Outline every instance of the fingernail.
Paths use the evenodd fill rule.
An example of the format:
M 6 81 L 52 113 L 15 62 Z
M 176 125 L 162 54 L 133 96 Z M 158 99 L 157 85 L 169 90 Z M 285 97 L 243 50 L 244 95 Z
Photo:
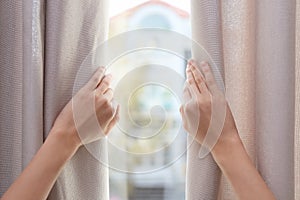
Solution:
M 197 65 L 195 60 L 190 60 L 189 62 L 191 66 L 196 66 Z
M 100 66 L 98 70 L 100 70 L 104 72 L 106 71 L 106 68 L 103 66 L 101 66 L 101 68 Z
M 190 65 L 188 65 L 186 69 L 186 72 L 188 72 L 192 69 L 190 69 Z
M 187 63 L 187 68 L 190 68 L 191 66 L 190 62 Z
M 110 78 L 112 78 L 112 74 L 107 74 L 106 76 Z

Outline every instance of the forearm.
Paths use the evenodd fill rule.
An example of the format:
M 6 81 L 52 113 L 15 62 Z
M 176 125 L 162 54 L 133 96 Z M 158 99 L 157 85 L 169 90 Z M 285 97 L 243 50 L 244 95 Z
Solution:
M 11 186 L 1 199 L 4 200 L 11 200 L 15 199 L 32 200 L 30 199 L 39 200 L 46 199 L 51 189 L 61 170 L 65 164 L 72 156 L 77 150 L 78 146 L 69 134 L 63 134 L 53 131 L 49 135 L 45 142 L 34 157 L 33 159 L 23 172 Z
M 75 153 L 83 141 L 89 143 L 100 139 L 104 134 L 108 134 L 109 132 L 117 122 L 119 118 L 119 105 L 116 109 L 112 106 L 113 92 L 110 87 L 111 75 L 105 75 L 106 67 L 99 67 L 85 86 L 81 88 L 77 94 L 73 97 L 56 118 L 55 123 L 45 142 L 29 164 L 19 177 L 14 182 L 3 196 L 1 200 L 13 200 L 17 199 L 28 200 L 41 200 L 46 199 L 50 191 L 60 172 L 66 163 Z M 85 126 L 94 122 L 95 114 L 103 132 L 96 134 L 98 130 L 90 130 L 80 137 L 77 132 L 78 128 L 87 127 Z M 74 104 L 76 104 L 77 110 L 81 110 L 80 117 L 77 117 L 77 125 L 75 122 L 73 108 Z M 84 109 L 92 104 L 95 106 L 94 109 Z
M 233 187 L 239 199 L 244 200 L 262 199 L 265 200 L 274 200 L 275 198 L 258 172 L 255 167 L 248 155 L 236 131 L 230 139 L 225 140 L 218 142 L 212 152 L 214 158 L 220 168 Z

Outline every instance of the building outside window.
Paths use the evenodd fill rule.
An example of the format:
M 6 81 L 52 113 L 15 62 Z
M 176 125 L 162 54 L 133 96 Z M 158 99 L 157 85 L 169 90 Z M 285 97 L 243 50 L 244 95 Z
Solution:
M 119 124 L 108 137 L 109 159 L 113 166 L 120 165 L 119 169 L 110 168 L 110 196 L 111 200 L 137 200 L 141 199 L 162 200 L 167 199 L 180 200 L 184 199 L 185 191 L 185 180 L 186 158 L 185 153 L 177 159 L 173 160 L 180 152 L 184 152 L 186 148 L 186 133 L 180 131 L 181 119 L 179 112 L 180 102 L 169 88 L 163 86 L 158 84 L 143 85 L 142 87 L 136 87 L 141 80 L 148 79 L 157 75 L 157 71 L 153 70 L 158 66 L 153 66 L 153 60 L 157 60 L 160 63 L 167 63 L 167 67 L 172 68 L 175 72 L 184 76 L 186 63 L 184 59 L 164 51 L 146 49 L 140 51 L 129 53 L 121 57 L 113 63 L 109 70 L 113 72 L 119 88 L 115 93 L 119 96 L 125 96 L 126 91 L 131 90 L 130 97 L 118 100 L 122 106 L 121 115 Z M 160 1 L 156 0 L 144 1 L 138 4 L 139 1 L 122 1 L 124 5 L 123 9 L 118 4 L 120 1 L 115 0 L 110 3 L 110 7 L 118 6 L 118 8 L 111 8 L 110 29 L 109 35 L 112 37 L 123 32 L 143 28 L 157 28 L 175 31 L 186 36 L 190 37 L 189 6 L 189 1 L 180 0 L 174 1 Z M 128 81 L 122 82 L 121 77 L 138 67 L 141 68 Z M 182 52 L 186 55 L 190 55 L 190 49 L 183 47 Z M 172 82 L 172 76 L 166 74 L 160 76 Z M 154 43 L 162 42 L 154 37 L 148 40 Z M 174 82 L 173 84 L 181 88 L 184 82 Z M 130 40 L 121 45 L 130 45 Z M 151 172 L 144 173 L 152 169 L 158 169 Z M 142 173 L 132 173 L 134 172 L 144 172 Z M 129 153 L 120 153 L 120 151 Z

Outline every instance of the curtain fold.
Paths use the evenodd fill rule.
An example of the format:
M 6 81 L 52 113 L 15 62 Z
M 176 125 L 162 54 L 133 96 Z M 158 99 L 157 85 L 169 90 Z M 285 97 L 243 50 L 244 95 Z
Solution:
M 294 133 L 295 133 L 294 140 L 294 144 L 295 146 L 294 151 L 295 167 L 294 165 L 295 181 L 295 200 L 300 200 L 300 148 L 300 98 L 300 0 L 297 0 L 296 13 L 296 55 L 295 76 L 295 91 L 296 95 L 295 102 L 295 129 Z
M 299 181 L 295 180 L 294 173 L 299 173 L 299 164 L 294 163 L 294 141 L 299 147 L 299 125 L 295 127 L 295 69 L 296 7 L 296 0 L 276 0 L 271 3 L 267 0 L 252 1 L 242 0 L 213 1 L 205 0 L 201 1 L 192 1 L 192 38 L 205 47 L 217 63 L 218 67 L 223 68 L 224 72 L 226 91 L 226 97 L 234 115 L 239 133 L 248 153 L 271 189 L 275 194 L 276 198 L 280 200 L 294 199 L 295 190 Z M 219 172 L 213 162 L 209 163 L 203 160 L 195 161 L 191 158 L 197 158 L 197 151 L 190 149 L 188 155 L 187 184 L 197 182 L 198 185 L 191 188 L 187 187 L 187 193 L 191 193 L 189 199 L 215 199 L 217 192 L 220 199 L 232 200 L 236 198 L 234 192 L 223 175 L 218 183 Z M 219 187 L 218 192 L 206 188 L 208 197 L 201 196 L 202 186 L 206 184 L 210 185 L 213 181 L 215 189 Z M 203 174 L 211 174 L 211 179 L 207 181 Z M 296 145 L 295 153 L 299 155 L 298 149 Z M 299 162 L 299 158 L 295 156 L 295 162 Z M 296 82 L 296 88 L 300 86 Z M 296 106 L 299 106 L 296 100 Z
M 255 1 L 241 0 L 229 0 L 222 2 L 222 21 L 223 43 L 224 65 L 226 92 L 226 96 L 234 117 L 235 117 L 237 128 L 248 153 L 255 163 L 255 133 L 256 129 L 255 124 L 255 65 L 256 58 L 255 53 Z M 228 199 L 232 200 L 236 199 L 232 188 L 224 176 L 222 175 L 220 195 L 224 199 Z
M 0 75 L 1 79 L 0 84 L 0 151 L 0 177 L 1 181 L 0 188 L 0 197 L 29 162 L 42 144 L 53 124 L 56 117 L 64 106 L 72 98 L 73 84 L 77 71 L 85 57 L 89 52 L 106 39 L 108 28 L 108 17 L 107 0 L 88 0 L 76 1 L 68 0 L 62 1 L 56 0 L 46 1 L 42 0 L 20 1 L 14 1 L 2 0 L 0 4 Z M 79 200 L 84 199 L 108 199 L 108 169 L 89 154 L 83 146 L 67 164 L 58 179 L 48 199 L 58 200 L 69 199 Z M 99 151 L 106 157 L 106 141 L 102 139 Z
M 256 6 L 257 10 L 256 31 L 257 37 L 256 46 L 256 57 L 257 61 L 256 70 L 256 122 L 257 130 L 256 134 L 257 148 L 257 163 L 258 169 L 269 186 L 271 190 L 275 193 L 276 198 L 280 200 L 289 199 L 293 199 L 294 189 L 294 176 L 293 171 L 294 161 L 293 154 L 294 150 L 293 146 L 294 142 L 294 114 L 295 92 L 294 88 L 295 80 L 295 13 L 296 1 L 292 0 L 287 1 L 281 0 L 274 0 L 271 5 L 268 0 L 259 0 Z
M 221 8 L 220 1 L 216 0 L 201 0 L 203 1 L 191 0 L 191 13 L 192 39 L 204 47 L 211 56 L 217 66 L 222 70 L 223 64 L 222 41 L 221 20 Z M 203 159 L 199 159 L 198 155 L 200 147 L 199 143 L 193 142 L 187 152 L 186 196 L 187 200 L 203 199 L 204 200 L 214 200 L 218 198 L 218 192 L 220 177 L 220 170 L 210 154 Z M 192 57 L 199 61 L 201 61 L 196 53 L 198 49 L 192 49 Z M 187 144 L 191 144 L 189 140 Z
M 89 52 L 102 42 L 106 38 L 108 30 L 107 6 L 105 1 L 91 0 L 77 1 L 67 0 L 69 1 L 52 0 L 47 2 L 46 9 L 45 58 L 45 98 L 44 102 L 45 112 L 45 128 L 44 133 L 47 134 L 50 130 L 56 117 L 64 106 L 72 98 L 73 84 L 78 70 L 81 64 Z M 55 185 L 49 197 L 49 200 L 66 199 L 109 199 L 108 186 L 108 169 L 97 160 L 87 151 L 85 147 L 81 147 L 70 161 L 64 168 Z M 103 152 L 103 155 L 107 154 L 106 143 L 104 138 L 97 147 L 99 152 Z
M 43 45 L 42 36 L 43 19 L 42 15 L 43 9 L 43 1 L 31 1 L 26 4 L 21 1 L 5 1 L 0 2 L 0 77 L 0 119 L 0 178 L 1 182 L 0 187 L 0 197 L 5 192 L 8 187 L 30 161 L 43 142 L 43 72 Z

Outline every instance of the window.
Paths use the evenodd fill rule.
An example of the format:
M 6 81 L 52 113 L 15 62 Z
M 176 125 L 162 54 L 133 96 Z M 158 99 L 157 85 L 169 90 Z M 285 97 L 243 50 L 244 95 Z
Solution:
M 186 134 L 178 131 L 181 124 L 181 120 L 179 112 L 179 107 L 180 103 L 176 97 L 169 88 L 159 84 L 154 84 L 138 85 L 143 80 L 158 75 L 154 67 L 151 63 L 154 59 L 161 60 L 165 60 L 173 70 L 184 76 L 186 62 L 180 58 L 163 51 L 151 50 L 148 49 L 123 55 L 114 62 L 113 69 L 115 77 L 119 90 L 115 91 L 116 95 L 125 96 L 126 91 L 131 90 L 130 94 L 124 100 L 120 98 L 123 103 L 117 102 L 122 105 L 123 112 L 119 124 L 108 137 L 109 158 L 111 163 L 114 163 L 110 169 L 110 196 L 111 200 L 136 200 L 143 199 L 160 200 L 167 199 L 180 200 L 184 199 L 185 193 L 185 178 L 186 158 L 184 153 L 186 148 Z M 158 28 L 172 30 L 190 37 L 189 8 L 189 1 L 183 0 L 162 1 L 154 0 L 149 1 L 133 0 L 112 0 L 110 3 L 110 37 L 126 31 L 142 28 Z M 139 67 L 139 70 L 133 74 L 131 78 L 126 81 L 120 79 L 125 75 L 131 73 L 133 69 Z M 190 55 L 190 49 L 181 49 L 185 55 Z M 167 74 L 160 76 L 166 79 L 173 79 Z M 183 152 L 182 156 L 178 156 L 178 159 L 174 160 L 178 152 Z M 174 83 L 181 87 L 183 83 Z M 153 42 L 160 42 L 153 38 Z M 135 66 L 130 65 L 134 61 Z M 133 155 L 127 155 L 126 152 Z

